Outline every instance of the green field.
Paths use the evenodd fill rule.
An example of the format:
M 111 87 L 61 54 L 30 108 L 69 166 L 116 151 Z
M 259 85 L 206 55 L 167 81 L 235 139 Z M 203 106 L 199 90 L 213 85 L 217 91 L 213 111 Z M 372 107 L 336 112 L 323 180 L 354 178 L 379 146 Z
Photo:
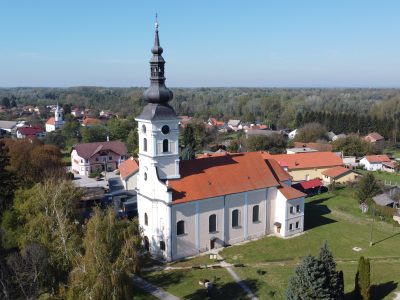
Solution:
M 373 171 L 357 170 L 357 172 L 359 172 L 363 174 L 370 173 L 371 173 L 378 179 L 384 182 L 386 181 L 388 183 L 400 185 L 400 174 L 398 173 L 391 173 L 380 171 Z
M 372 220 L 369 215 L 362 214 L 350 188 L 345 188 L 306 199 L 305 216 L 305 225 L 306 231 L 302 235 L 288 239 L 269 237 L 224 249 L 221 254 L 229 263 L 244 263 L 244 267 L 234 268 L 237 273 L 252 289 L 260 299 L 283 299 L 288 280 L 292 273 L 295 266 L 304 255 L 311 254 L 316 255 L 324 241 L 327 240 L 340 269 L 344 271 L 346 299 L 351 299 L 358 258 L 362 255 L 371 259 L 371 277 L 373 299 L 392 299 L 395 291 L 400 291 L 400 252 L 400 228 L 384 222 L 375 220 L 372 233 L 373 247 L 369 247 Z M 202 278 L 212 279 L 217 278 L 217 292 L 213 295 L 213 299 L 242 299 L 243 295 L 241 290 L 224 269 L 189 269 L 147 273 L 143 275 L 150 281 L 164 288 L 173 294 L 184 299 L 201 299 L 203 291 L 197 282 Z M 212 263 L 207 256 L 202 256 L 170 265 L 179 267 L 203 264 Z M 352 250 L 353 246 L 361 248 L 360 253 Z

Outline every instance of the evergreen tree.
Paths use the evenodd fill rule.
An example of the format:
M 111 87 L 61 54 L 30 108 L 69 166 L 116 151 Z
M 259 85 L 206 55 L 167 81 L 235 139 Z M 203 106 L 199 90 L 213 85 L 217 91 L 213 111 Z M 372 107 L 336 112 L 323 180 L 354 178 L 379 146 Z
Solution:
M 369 259 L 365 259 L 362 255 L 359 260 L 358 269 L 355 278 L 354 300 L 369 300 L 370 298 L 370 263 Z
M 195 159 L 195 152 L 191 146 L 190 145 L 186 147 L 182 150 L 181 155 L 182 160 L 190 160 Z
M 0 188 L 0 218 L 3 211 L 11 206 L 14 190 L 16 187 L 16 179 L 14 174 L 7 169 L 9 165 L 10 161 L 7 150 L 3 141 L 0 141 L 0 183 L 1 181 Z
M 296 268 L 294 275 L 290 279 L 288 284 L 288 288 L 286 292 L 286 299 L 290 300 L 307 299 L 329 299 L 329 289 L 326 285 L 326 279 L 325 275 L 324 266 L 319 260 L 312 256 L 308 254 Z
M 320 250 L 319 256 L 319 260 L 322 264 L 324 269 L 326 281 L 326 287 L 330 292 L 330 299 L 341 299 L 344 293 L 343 286 L 340 281 L 339 274 L 336 270 L 336 264 L 333 257 L 332 253 L 328 247 L 327 241 L 326 240 Z
M 367 201 L 372 199 L 372 197 L 376 195 L 380 192 L 381 188 L 380 184 L 378 182 L 373 174 L 369 173 L 366 173 L 359 182 L 355 192 L 357 199 L 358 197 L 359 203 L 363 203 Z
M 194 128 L 192 124 L 187 124 L 183 131 L 181 139 L 182 147 L 183 148 L 189 147 L 189 146 L 195 151 L 197 148 L 197 143 L 196 141 Z

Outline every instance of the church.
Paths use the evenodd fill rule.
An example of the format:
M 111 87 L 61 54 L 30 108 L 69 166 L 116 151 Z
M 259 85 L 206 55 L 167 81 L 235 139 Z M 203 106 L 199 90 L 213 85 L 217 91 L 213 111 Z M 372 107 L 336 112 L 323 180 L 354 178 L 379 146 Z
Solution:
M 45 126 L 46 132 L 51 132 L 56 130 L 60 128 L 63 124 L 64 123 L 63 118 L 63 110 L 59 107 L 58 102 L 55 111 L 55 116 L 48 119 Z
M 291 187 L 291 177 L 273 158 L 266 158 L 259 152 L 226 154 L 189 160 L 180 160 L 179 138 L 180 120 L 172 107 L 168 103 L 173 99 L 173 94 L 165 85 L 165 61 L 162 55 L 163 49 L 160 45 L 158 27 L 156 22 L 154 46 L 151 51 L 153 55 L 150 61 L 150 86 L 143 95 L 147 103 L 142 112 L 136 119 L 138 123 L 139 149 L 139 171 L 137 181 L 137 197 L 139 222 L 144 231 L 144 246 L 152 255 L 171 261 L 198 254 L 202 252 L 268 235 L 274 235 L 284 238 L 302 233 L 304 226 L 304 194 Z

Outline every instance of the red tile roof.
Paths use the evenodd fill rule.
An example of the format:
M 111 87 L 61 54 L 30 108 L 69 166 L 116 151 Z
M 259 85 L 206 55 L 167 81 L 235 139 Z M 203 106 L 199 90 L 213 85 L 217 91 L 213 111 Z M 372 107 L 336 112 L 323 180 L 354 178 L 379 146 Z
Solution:
M 281 182 L 282 181 L 292 180 L 292 176 L 290 175 L 285 171 L 284 171 L 282 167 L 276 160 L 272 159 L 267 159 L 265 160 L 267 164 L 277 180 Z
M 332 151 L 332 146 L 331 144 L 323 143 L 314 143 L 312 142 L 308 143 L 298 142 L 294 142 L 294 148 L 308 148 L 315 149 L 315 150 L 328 152 Z
M 82 123 L 85 126 L 93 126 L 102 124 L 102 122 L 98 119 L 87 117 L 85 117 Z
M 127 149 L 124 143 L 120 141 L 110 141 L 108 142 L 98 142 L 92 143 L 76 144 L 72 149 L 72 150 L 76 150 L 78 155 L 83 158 L 88 159 L 93 156 L 97 153 L 101 151 L 111 151 L 116 153 L 120 155 L 126 155 L 127 153 Z
M 307 195 L 285 184 L 281 184 L 281 187 L 277 189 L 279 189 L 279 190 L 287 200 L 290 200 L 300 198 L 305 196 Z
M 385 138 L 378 133 L 374 132 L 372 133 L 371 133 L 364 137 L 364 141 L 365 140 L 372 143 L 382 140 L 385 140 L 383 139 Z
M 139 166 L 138 162 L 135 158 L 131 157 L 130 158 L 121 163 L 118 167 L 119 171 L 120 171 L 120 175 L 122 179 L 126 179 L 129 175 L 131 175 L 135 173 L 139 170 Z
M 275 159 L 282 166 L 287 166 L 289 170 L 302 169 L 316 168 L 327 167 L 339 166 L 343 165 L 343 161 L 339 156 L 334 153 L 330 152 L 317 152 L 307 153 L 285 154 L 281 154 L 273 155 L 263 152 L 264 159 Z
M 332 178 L 336 178 L 347 173 L 351 172 L 353 171 L 349 169 L 341 166 L 337 166 L 326 170 L 322 172 L 322 174 Z
M 168 186 L 172 189 L 173 195 L 173 203 L 177 204 L 192 201 L 254 190 L 275 186 L 280 186 L 270 169 L 259 152 L 250 152 L 248 153 L 232 154 L 182 161 L 180 163 L 180 167 L 181 179 L 168 180 Z
M 314 180 L 305 181 L 298 183 L 303 189 L 304 190 L 305 190 L 317 187 L 323 186 L 323 184 L 321 180 L 319 179 L 312 179 Z
M 372 163 L 389 162 L 391 161 L 389 157 L 386 155 L 372 155 L 368 156 L 365 156 L 368 162 Z
M 33 126 L 31 127 L 20 127 L 18 130 L 20 133 L 21 134 L 25 136 L 34 136 L 39 133 L 42 133 L 43 131 L 43 129 L 41 127 L 37 126 Z
M 395 162 L 393 161 L 389 161 L 391 162 L 383 162 L 383 166 L 384 165 L 390 168 L 395 168 L 396 166 Z
M 46 123 L 47 124 L 51 125 L 55 125 L 55 118 L 54 117 L 50 117 Z

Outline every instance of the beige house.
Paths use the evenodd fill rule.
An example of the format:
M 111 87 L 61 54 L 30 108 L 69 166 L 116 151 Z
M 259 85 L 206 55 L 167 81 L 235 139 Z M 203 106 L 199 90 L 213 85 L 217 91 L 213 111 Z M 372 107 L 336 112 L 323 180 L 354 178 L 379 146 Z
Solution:
M 343 162 L 341 158 L 336 154 L 332 152 L 313 152 L 311 153 L 281 154 L 275 155 L 271 155 L 267 153 L 263 153 L 265 158 L 271 158 L 277 161 L 292 177 L 294 182 L 306 181 L 318 178 L 322 179 L 324 177 L 323 172 L 333 167 L 339 166 L 343 166 Z
M 336 183 L 344 183 L 353 182 L 360 178 L 362 176 L 358 173 L 357 173 L 350 169 L 341 166 L 337 166 L 326 170 L 322 172 L 323 178 L 322 176 L 322 180 L 326 183 L 331 184 L 335 182 Z

